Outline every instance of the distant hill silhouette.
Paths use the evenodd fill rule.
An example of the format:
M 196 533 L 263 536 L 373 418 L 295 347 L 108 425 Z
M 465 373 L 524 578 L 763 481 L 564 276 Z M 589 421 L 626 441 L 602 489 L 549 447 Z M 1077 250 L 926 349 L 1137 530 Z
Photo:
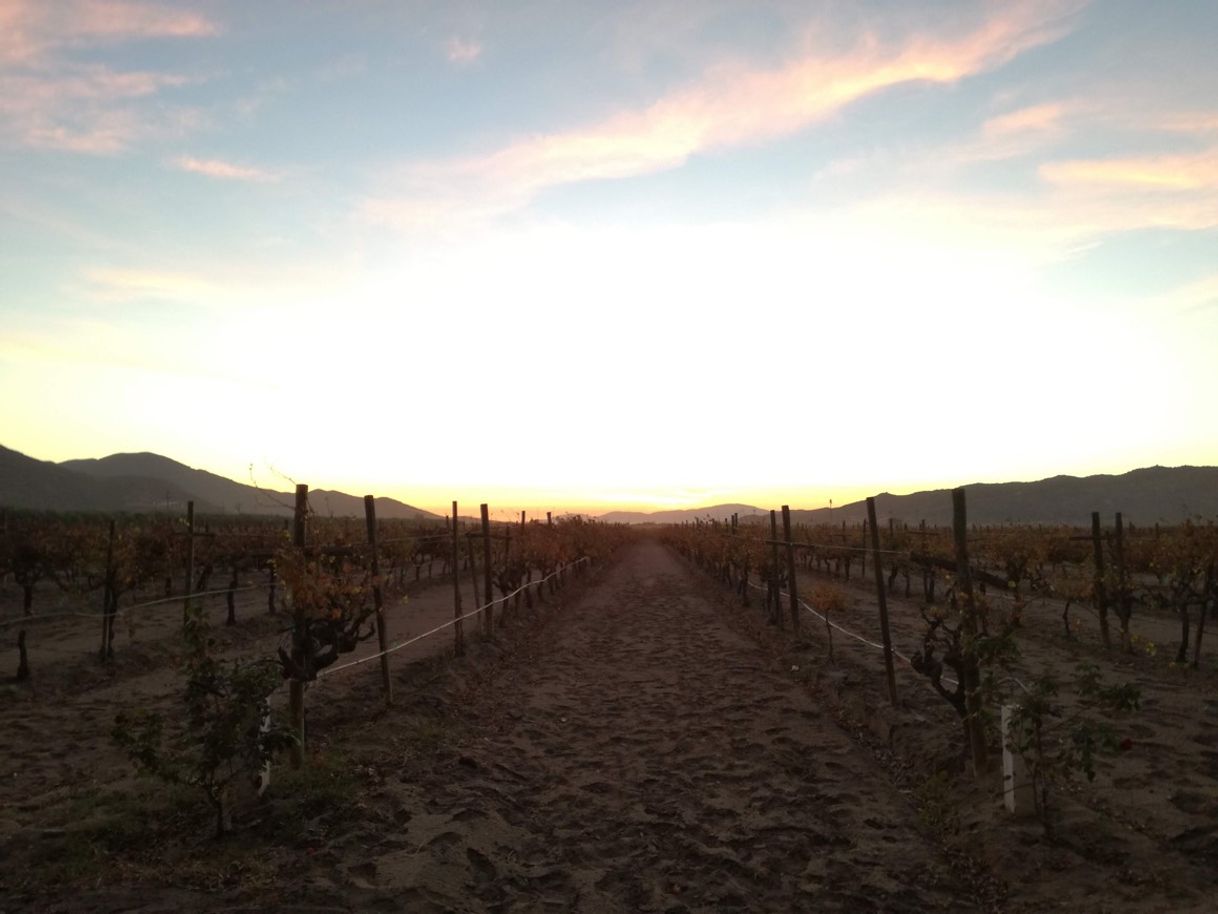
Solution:
M 292 512 L 293 493 L 258 489 L 151 453 L 116 454 L 100 459 L 70 460 L 59 464 L 38 460 L 0 445 L 0 506 L 38 510 L 147 513 L 161 511 L 180 513 L 191 499 L 200 513 L 289 516 Z M 1218 467 L 1155 467 L 1118 475 L 1058 476 L 1034 482 L 982 483 L 967 485 L 969 520 L 977 524 L 999 524 L 1009 522 L 1087 524 L 1093 509 L 1109 517 L 1118 510 L 1134 524 L 1177 523 L 1189 517 L 1218 518 Z M 952 507 L 948 488 L 902 495 L 882 494 L 876 497 L 878 519 L 884 524 L 891 517 L 914 525 L 924 519 L 931 525 L 950 524 Z M 724 504 L 700 508 L 639 512 L 614 511 L 599 517 L 607 523 L 678 523 L 696 518 L 726 520 L 735 512 L 743 521 L 767 519 L 769 510 L 746 504 Z M 363 516 L 363 497 L 325 490 L 310 491 L 312 508 L 321 515 Z M 867 515 L 862 501 L 830 509 L 792 510 L 792 519 L 799 523 L 860 523 Z M 435 520 L 438 516 L 390 498 L 377 498 L 378 517 Z
M 103 479 L 94 478 L 46 461 L 40 461 L 0 445 L 0 505 L 7 507 L 57 511 L 117 511 L 144 512 L 166 509 L 166 505 L 181 506 L 192 497 L 187 491 L 170 482 L 137 475 L 115 474 Z M 196 499 L 199 512 L 216 512 L 218 508 L 202 499 Z
M 37 510 L 128 512 L 183 512 L 187 501 L 193 500 L 198 513 L 290 516 L 293 511 L 294 494 L 264 490 L 185 465 L 153 453 L 125 453 L 98 459 L 69 460 L 59 464 L 38 460 L 0 446 L 0 506 Z M 311 490 L 309 503 L 317 514 L 339 516 L 364 516 L 363 498 L 328 490 Z M 391 498 L 376 498 L 378 518 L 435 520 L 439 517 Z
M 1092 511 L 1099 511 L 1110 524 L 1112 515 L 1119 510 L 1127 521 L 1139 524 L 1176 523 L 1199 516 L 1209 519 L 1218 517 L 1218 467 L 1155 467 L 1134 470 L 1120 475 L 1058 476 L 1034 482 L 980 483 L 966 486 L 969 522 L 980 524 L 1031 523 L 1087 525 Z M 951 490 L 942 489 L 902 495 L 883 494 L 876 496 L 877 519 L 885 525 L 890 517 L 913 525 L 924 519 L 930 526 L 951 524 Z M 833 522 L 860 523 L 866 516 L 865 500 L 833 508 L 831 518 Z M 829 509 L 792 511 L 793 522 L 822 523 L 830 521 Z
M 980 524 L 1025 523 L 1087 525 L 1092 511 L 1099 511 L 1110 520 L 1112 514 L 1120 510 L 1126 520 L 1137 524 L 1178 523 L 1190 517 L 1218 518 L 1218 467 L 1155 467 L 1118 475 L 1060 476 L 1033 482 L 979 483 L 966 486 L 969 521 Z M 924 519 L 931 525 L 948 525 L 951 521 L 950 489 L 938 489 L 903 495 L 881 494 L 876 497 L 877 519 L 885 525 L 890 517 L 913 525 Z M 696 518 L 726 520 L 735 511 L 743 523 L 756 514 L 755 522 L 768 521 L 768 510 L 749 505 L 720 505 L 703 508 L 651 512 L 611 512 L 602 516 L 603 521 L 629 523 L 678 523 Z M 865 500 L 832 509 L 792 510 L 793 523 L 859 523 L 866 518 Z
M 741 518 L 754 514 L 769 514 L 761 509 L 750 505 L 740 504 L 723 504 L 714 506 L 694 509 L 675 509 L 652 512 L 616 511 L 599 516 L 599 520 L 609 523 L 625 523 L 629 524 L 648 523 L 664 524 L 679 523 L 697 518 L 704 520 L 709 518 L 722 521 L 730 518 L 733 513 L 739 514 Z

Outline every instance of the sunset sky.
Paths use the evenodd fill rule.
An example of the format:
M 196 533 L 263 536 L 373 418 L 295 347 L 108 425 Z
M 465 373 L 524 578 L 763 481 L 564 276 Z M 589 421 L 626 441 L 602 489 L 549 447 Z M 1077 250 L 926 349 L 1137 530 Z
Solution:
M 728 501 L 815 507 L 878 492 L 1218 461 L 1218 4 L 1214 0 L 1010 2 L 356 2 L 163 3 L 0 0 L 0 443 L 44 460 L 148 450 L 240 480 L 375 492 L 442 512 L 452 498 L 514 509 L 696 506 Z

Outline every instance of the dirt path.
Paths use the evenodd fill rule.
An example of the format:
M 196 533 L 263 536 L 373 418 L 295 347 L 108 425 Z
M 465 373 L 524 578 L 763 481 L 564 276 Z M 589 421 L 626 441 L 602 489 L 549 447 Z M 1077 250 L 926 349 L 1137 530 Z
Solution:
M 402 808 L 400 835 L 365 832 L 357 838 L 370 852 L 355 864 L 344 853 L 332 871 L 332 900 L 410 903 L 411 910 L 504 911 L 880 911 L 975 910 L 945 865 L 916 829 L 914 810 L 887 778 L 763 649 L 728 626 L 722 611 L 699 593 L 705 585 L 656 542 L 630 548 L 602 583 L 548 625 L 534 659 L 514 658 L 499 681 L 511 684 L 465 709 L 473 722 L 453 764 L 438 776 L 404 787 L 388 781 L 375 806 Z M 426 813 L 416 811 L 424 791 Z

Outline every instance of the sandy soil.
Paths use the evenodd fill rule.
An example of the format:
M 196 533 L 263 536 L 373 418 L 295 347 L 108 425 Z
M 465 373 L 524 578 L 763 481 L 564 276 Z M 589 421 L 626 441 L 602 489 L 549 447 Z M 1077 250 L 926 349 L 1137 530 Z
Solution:
M 956 840 L 1004 885 L 1006 910 L 1038 910 L 1063 905 L 1086 911 L 1212 911 L 1218 890 L 1218 675 L 1210 664 L 1197 671 L 1169 665 L 1170 652 L 1131 657 L 1102 649 L 1096 617 L 1086 609 L 1073 611 L 1080 624 L 1073 640 L 1065 639 L 1059 604 L 1046 600 L 1027 609 L 1017 639 L 1021 656 L 1011 673 L 1024 680 L 1049 672 L 1066 686 L 1081 662 L 1095 663 L 1109 682 L 1135 682 L 1142 691 L 1142 711 L 1111 721 L 1119 735 L 1132 739 L 1130 750 L 1103 758 L 1095 782 L 1079 781 L 1058 794 L 1060 816 L 1053 839 L 1046 839 L 1039 824 L 1011 822 L 1001 805 L 1001 767 L 995 750 L 995 770 L 978 784 L 964 774 L 951 789 L 960 806 Z M 829 661 L 824 623 L 805 612 L 801 639 L 778 638 L 789 660 L 810 670 L 821 693 L 838 700 L 879 753 L 892 754 L 900 776 L 914 790 L 925 788 L 931 771 L 961 767 L 959 726 L 953 713 L 919 674 L 897 661 L 899 709 L 888 710 L 880 652 L 834 631 L 834 660 Z M 846 606 L 833 620 L 871 640 L 880 641 L 878 607 L 870 580 L 832 583 L 846 596 Z M 894 649 L 908 655 L 919 648 L 924 628 L 916 600 L 888 597 Z M 1152 638 L 1179 630 L 1168 621 L 1145 614 L 1134 620 L 1133 631 Z M 797 578 L 801 594 L 808 596 L 830 579 L 802 570 Z
M 970 910 L 970 898 L 917 830 L 914 809 L 867 753 L 860 750 L 764 650 L 730 626 L 674 557 L 655 542 L 634 547 L 598 588 L 550 626 L 532 656 L 509 668 L 495 690 L 461 711 L 475 737 L 460 747 L 456 764 L 424 785 L 412 785 L 405 796 L 427 793 L 426 813 L 412 815 L 399 835 L 355 865 L 340 860 L 331 876 L 337 900 L 348 883 L 364 891 L 362 901 L 411 899 L 416 910 L 694 911 L 762 910 L 885 911 Z M 388 784 L 375 806 L 402 803 L 402 788 Z
M 169 885 L 121 885 L 31 904 L 37 910 L 158 910 L 665 911 L 778 910 L 875 911 L 976 910 L 974 897 L 919 828 L 915 809 L 868 752 L 851 740 L 780 661 L 736 625 L 710 588 L 657 543 L 634 546 L 574 602 L 540 611 L 532 625 L 511 624 L 495 645 L 481 645 L 468 660 L 451 664 L 442 686 L 417 686 L 392 710 L 366 720 L 375 697 L 375 676 L 362 673 L 324 703 L 319 719 L 367 775 L 357 817 L 320 844 L 305 835 L 302 846 L 263 849 L 278 869 L 273 888 L 236 885 L 213 898 Z M 420 714 L 444 732 L 421 736 Z
M 117 624 L 115 658 L 109 665 L 97 661 L 101 619 L 57 618 L 28 625 L 28 647 L 32 676 L 29 685 L 5 687 L 0 697 L 0 757 L 0 839 L 37 825 L 56 804 L 81 791 L 108 788 L 131 781 L 132 768 L 108 737 L 120 710 L 149 709 L 172 714 L 180 702 L 179 650 L 182 607 L 176 603 L 134 610 Z M 266 591 L 258 590 L 238 594 L 236 627 L 223 625 L 227 610 L 222 595 L 204 602 L 221 657 L 272 656 L 278 645 L 287 643 L 287 618 L 268 615 Z M 392 599 L 385 608 L 389 643 L 397 643 L 448 621 L 453 615 L 452 578 L 410 584 L 407 599 Z M 374 661 L 311 686 L 310 693 L 340 695 L 354 688 L 377 690 L 380 666 Z M 451 652 L 454 637 L 450 629 L 393 654 L 395 668 Z M 463 611 L 475 608 L 474 596 L 467 572 L 462 576 Z M 376 653 L 377 643 L 373 637 L 342 661 Z M 7 650 L 0 657 L 9 669 L 17 668 L 16 652 Z M 286 705 L 286 690 L 278 691 L 274 701 Z M 317 701 L 306 701 L 310 721 Z
M 1001 809 L 999 774 L 976 784 L 960 766 L 959 725 L 947 705 L 909 668 L 898 667 L 899 708 L 888 708 L 878 653 L 837 633 L 831 660 L 820 623 L 807 615 L 799 637 L 764 625 L 755 594 L 751 608 L 656 543 L 644 541 L 531 612 L 518 612 L 492 643 L 472 643 L 467 658 L 435 663 L 452 645 L 448 633 L 395 656 L 399 702 L 387 712 L 380 707 L 377 663 L 366 664 L 308 692 L 313 747 L 339 750 L 360 784 L 345 817 L 317 817 L 298 835 L 267 840 L 252 821 L 227 845 L 245 858 L 204 881 L 165 866 L 120 867 L 103 883 L 0 903 L 0 911 L 684 911 L 1036 911 L 1070 908 L 1080 912 L 1212 911 L 1218 892 L 1218 745 L 1212 677 L 1169 668 L 1159 660 L 1107 658 L 1085 637 L 1069 644 L 1038 626 L 1023 640 L 1025 672 L 1048 665 L 1067 672 L 1080 657 L 1100 660 L 1144 683 L 1146 710 L 1128 725 L 1135 744 L 1096 780 L 1064 795 L 1057 836 L 1047 840 L 1036 823 L 1012 823 Z M 144 648 L 146 669 L 135 661 L 81 692 L 68 675 L 0 707 L 0 732 L 19 734 L 0 745 L 0 889 L 5 881 L 4 853 L 30 837 L 81 783 L 121 787 L 128 770 L 104 739 L 116 706 L 138 697 L 171 707 L 175 679 L 165 636 Z M 395 639 L 451 616 L 451 585 L 440 584 L 392 611 Z M 869 588 L 849 585 L 839 622 L 874 638 L 876 610 Z M 280 638 L 272 623 L 252 614 L 226 649 L 236 653 L 260 652 Z M 905 653 L 916 648 L 920 632 L 915 603 L 893 600 L 894 640 Z M 223 857 L 209 838 L 178 836 L 190 857 Z M 800 576 L 805 593 L 825 579 Z

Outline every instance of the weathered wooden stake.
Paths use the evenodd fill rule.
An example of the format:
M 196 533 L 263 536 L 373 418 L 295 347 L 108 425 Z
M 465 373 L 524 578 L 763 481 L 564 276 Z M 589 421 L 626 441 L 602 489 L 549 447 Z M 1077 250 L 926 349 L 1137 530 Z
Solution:
M 890 701 L 893 705 L 897 705 L 894 664 L 886 599 L 886 591 L 883 568 L 879 550 L 879 539 L 875 513 L 875 501 L 873 497 L 868 497 L 866 501 L 868 517 L 864 527 L 870 529 L 874 576 L 875 578 L 887 685 Z
M 459 541 L 458 503 L 455 499 L 452 503 L 452 553 L 454 608 L 454 619 L 458 620 L 454 623 L 455 652 L 457 656 L 463 656 L 465 652 L 462 615 L 462 605 L 459 575 L 458 571 L 460 558 Z
M 291 768 L 298 769 L 303 766 L 305 750 L 304 682 L 293 676 L 289 681 L 289 729 L 295 739 L 290 752 Z M 293 525 L 293 544 L 296 549 L 304 551 L 307 534 L 308 488 L 307 484 L 298 484 L 296 488 Z M 304 655 L 309 649 L 307 642 L 307 621 L 303 616 L 303 608 L 298 601 L 293 601 L 293 660 L 298 663 L 302 661 Z
M 234 562 L 226 595 L 227 614 L 225 624 L 230 627 L 237 624 L 236 612 L 235 608 L 236 604 L 236 599 L 235 592 L 239 582 L 239 567 L 238 563 Z
M 1115 519 L 1114 561 L 1116 566 L 1118 592 L 1117 597 L 1117 609 L 1121 630 L 1120 635 L 1122 649 L 1127 653 L 1132 652 L 1132 646 L 1129 627 L 1131 614 L 1130 597 L 1128 592 L 1123 544 L 1124 529 L 1122 513 L 1116 511 Z
M 187 544 L 185 596 L 183 608 L 183 623 L 185 624 L 191 605 L 191 596 L 194 590 L 195 548 L 194 515 L 194 501 L 187 501 Z
M 117 600 L 114 593 L 115 581 L 115 573 L 113 557 L 115 533 L 115 522 L 112 518 L 109 522 L 109 527 L 106 556 L 106 567 L 103 594 L 103 629 L 100 656 L 103 662 L 109 660 L 113 655 L 112 639 L 113 635 L 113 619 L 112 614 L 116 606 Z
M 484 569 L 484 598 L 486 607 L 484 628 L 486 638 L 492 638 L 494 633 L 494 607 L 491 548 L 491 533 L 488 504 L 484 503 L 480 505 L 483 549 Z
M 1099 618 L 1102 643 L 1107 650 L 1111 647 L 1108 614 L 1108 603 L 1104 576 L 1105 568 L 1104 563 L 1103 544 L 1099 512 L 1092 512 L 1091 521 L 1094 562 L 1094 578 L 1093 585 L 1095 602 Z
M 1003 790 L 1005 808 L 1014 816 L 1023 818 L 1035 815 L 1035 788 L 1022 755 L 1012 749 L 1011 745 L 1019 734 L 1014 733 L 1014 714 L 1017 709 L 1011 705 L 1003 705 L 1001 711 L 1001 722 L 1003 753 Z
M 29 681 L 30 675 L 26 643 L 26 633 L 25 629 L 21 629 L 18 634 L 17 645 L 19 656 L 19 663 L 15 678 L 17 682 Z
M 385 653 L 388 649 L 388 635 L 383 603 L 383 591 L 381 587 L 376 513 L 374 497 L 369 493 L 364 499 L 367 539 L 371 554 L 371 570 L 373 581 L 373 595 L 377 626 L 378 644 L 381 653 L 380 662 L 383 692 L 386 708 L 393 705 L 393 693 L 389 655 Z
M 793 633 L 798 634 L 800 627 L 800 617 L 796 578 L 795 554 L 791 528 L 790 509 L 788 505 L 782 505 L 782 509 L 784 537 L 786 544 L 786 552 L 788 576 L 789 608 Z
M 770 610 L 770 624 L 782 626 L 782 616 L 780 607 L 779 586 L 779 561 L 777 527 L 777 512 L 771 509 L 770 514 L 771 525 L 772 571 L 771 595 L 772 603 Z

